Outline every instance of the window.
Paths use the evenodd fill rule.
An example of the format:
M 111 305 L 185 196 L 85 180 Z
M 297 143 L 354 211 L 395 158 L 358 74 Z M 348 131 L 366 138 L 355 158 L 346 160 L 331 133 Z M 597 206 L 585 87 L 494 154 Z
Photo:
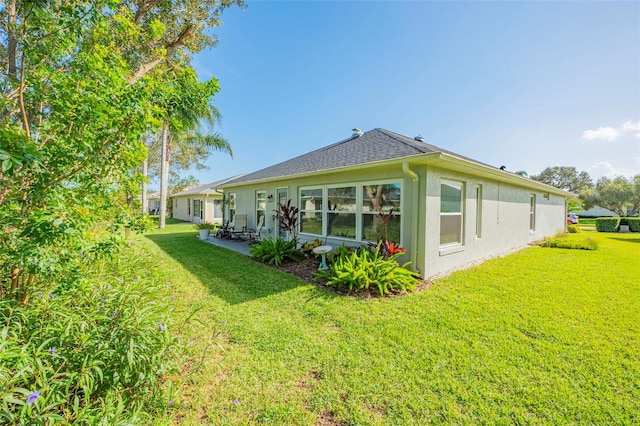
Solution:
M 198 217 L 198 218 L 202 219 L 202 200 L 198 199 L 194 199 L 193 202 L 193 209 L 194 217 Z
M 356 197 L 356 186 L 341 187 L 328 188 L 327 235 L 351 239 L 356 239 L 356 210 L 357 206 Z
M 315 235 L 323 235 L 323 206 L 324 208 L 323 192 L 323 188 L 309 188 L 300 190 L 299 206 L 300 210 L 300 232 Z
M 228 197 L 229 203 L 229 221 L 232 222 L 234 221 L 236 209 L 236 194 L 234 193 L 230 193 Z
M 534 194 L 530 194 L 530 198 L 529 219 L 529 227 L 530 231 L 535 231 L 536 213 L 536 195 Z
M 260 219 L 260 217 L 264 217 L 266 214 L 266 191 L 256 191 L 256 226 Z
M 386 237 L 395 242 L 401 243 L 401 183 L 376 183 L 365 185 L 350 185 L 314 187 L 300 189 L 299 196 L 300 219 L 299 224 L 301 233 L 362 241 L 374 241 Z
M 460 182 L 446 181 L 441 181 L 441 199 L 440 222 L 440 245 L 445 245 L 462 244 L 463 232 L 463 195 L 464 184 Z
M 189 197 L 187 200 L 187 215 L 190 216 L 191 214 L 191 200 Z
M 400 208 L 401 204 L 401 184 L 397 183 L 381 184 L 366 185 L 362 186 L 362 202 L 361 206 L 362 226 L 362 240 L 375 241 L 386 237 L 391 241 L 400 243 L 401 237 L 401 212 Z
M 217 219 L 223 217 L 223 201 L 220 199 L 215 199 L 213 205 L 214 208 L 213 213 L 213 217 Z
M 476 185 L 476 237 L 481 239 L 482 235 L 482 208 L 483 188 L 481 184 Z

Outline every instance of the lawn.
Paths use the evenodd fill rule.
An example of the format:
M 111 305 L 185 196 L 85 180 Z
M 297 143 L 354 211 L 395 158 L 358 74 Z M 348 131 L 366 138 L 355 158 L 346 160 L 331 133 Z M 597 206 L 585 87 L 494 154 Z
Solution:
M 179 321 L 197 310 L 185 332 L 192 335 L 191 360 L 185 371 L 194 372 L 181 385 L 181 395 L 164 422 L 191 424 L 389 425 L 436 424 L 640 424 L 640 236 L 636 234 L 573 233 L 569 238 L 595 238 L 601 246 L 597 251 L 569 250 L 534 247 L 437 280 L 431 288 L 401 297 L 364 299 L 338 296 L 229 251 L 197 240 L 195 230 L 181 224 L 141 238 L 136 246 L 153 251 L 163 264 L 175 297 L 174 317 Z

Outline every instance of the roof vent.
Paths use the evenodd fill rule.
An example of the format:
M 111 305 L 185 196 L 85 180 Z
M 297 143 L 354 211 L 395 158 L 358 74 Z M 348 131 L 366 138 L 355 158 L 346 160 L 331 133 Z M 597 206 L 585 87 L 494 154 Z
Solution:
M 363 135 L 363 131 L 358 128 L 354 128 L 353 130 L 352 128 L 353 133 L 352 136 L 353 138 L 362 136 Z
M 419 132 L 418 135 L 414 137 L 414 140 L 421 142 L 424 142 L 425 140 L 425 139 Z

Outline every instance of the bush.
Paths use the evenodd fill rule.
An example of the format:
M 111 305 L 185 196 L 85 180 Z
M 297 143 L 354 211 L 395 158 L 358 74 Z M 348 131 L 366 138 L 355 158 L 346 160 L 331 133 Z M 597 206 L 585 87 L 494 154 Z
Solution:
M 301 249 L 301 250 L 305 257 L 309 257 L 316 254 L 313 253 L 313 249 L 315 249 L 315 248 L 323 245 L 323 243 L 320 239 L 316 239 L 311 242 L 306 242 L 302 244 Z
M 261 243 L 255 245 L 250 248 L 250 254 L 264 263 L 273 264 L 277 266 L 281 265 L 284 260 L 301 261 L 304 256 L 302 252 L 297 249 L 296 241 L 294 240 L 288 242 L 281 238 L 275 239 L 263 239 Z
M 568 225 L 567 228 L 568 233 L 580 233 L 581 231 L 580 227 L 576 225 Z
M 326 279 L 328 285 L 335 285 L 339 287 L 346 287 L 350 291 L 368 290 L 376 288 L 381 296 L 387 295 L 392 291 L 414 291 L 417 281 L 416 276 L 403 265 L 399 265 L 396 259 L 402 254 L 396 254 L 386 258 L 381 254 L 379 245 L 372 251 L 366 247 L 362 247 L 355 251 L 342 250 L 339 255 L 333 258 L 329 270 L 316 273 L 316 277 Z
M 165 376 L 173 366 L 176 358 L 170 355 L 175 343 L 168 331 L 166 314 L 169 310 L 160 292 L 165 288 L 154 275 L 152 261 L 127 250 L 127 254 L 119 254 L 111 261 L 106 260 L 94 264 L 84 272 L 84 278 L 78 285 L 41 288 L 29 294 L 27 305 L 11 300 L 0 300 L 0 350 L 2 361 L 0 365 L 0 424 L 52 424 L 58 422 L 80 424 L 120 424 L 150 421 L 153 412 L 165 408 L 172 388 Z
M 631 232 L 640 232 L 640 218 L 638 217 L 630 217 L 628 218 L 627 219 L 628 224 Z
M 595 222 L 597 231 L 600 232 L 617 232 L 620 220 L 620 218 L 614 217 L 605 217 L 603 218 L 597 218 Z
M 595 241 L 588 237 L 583 240 L 579 240 L 571 239 L 567 238 L 567 234 L 559 234 L 552 237 L 547 238 L 539 244 L 542 247 L 560 248 L 569 249 L 594 250 L 598 250 L 598 245 Z

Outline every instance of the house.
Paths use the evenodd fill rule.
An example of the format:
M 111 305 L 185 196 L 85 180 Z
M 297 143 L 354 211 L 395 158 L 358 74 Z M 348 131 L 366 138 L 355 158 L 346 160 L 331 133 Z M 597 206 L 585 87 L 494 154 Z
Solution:
M 319 238 L 334 247 L 342 244 L 359 245 L 386 237 L 406 248 L 405 260 L 424 278 L 432 277 L 488 258 L 507 253 L 548 236 L 564 231 L 566 219 L 566 201 L 570 193 L 425 143 L 422 137 L 411 138 L 380 128 L 364 132 L 355 129 L 351 137 L 303 155 L 220 184 L 229 200 L 228 214 L 246 213 L 249 226 L 254 226 L 262 215 L 266 216 L 266 235 L 273 237 L 284 236 L 272 216 L 278 204 L 290 199 L 299 209 L 299 238 L 303 241 Z
M 160 193 L 159 191 L 157 192 L 152 192 L 147 194 L 147 212 L 151 214 L 155 214 L 159 211 L 160 201 Z
M 232 177 L 217 181 L 209 184 L 201 185 L 170 195 L 169 197 L 172 201 L 172 216 L 173 218 L 196 223 L 223 223 L 223 206 L 224 204 L 223 193 L 218 187 L 232 179 L 238 178 L 243 175 L 237 175 Z

